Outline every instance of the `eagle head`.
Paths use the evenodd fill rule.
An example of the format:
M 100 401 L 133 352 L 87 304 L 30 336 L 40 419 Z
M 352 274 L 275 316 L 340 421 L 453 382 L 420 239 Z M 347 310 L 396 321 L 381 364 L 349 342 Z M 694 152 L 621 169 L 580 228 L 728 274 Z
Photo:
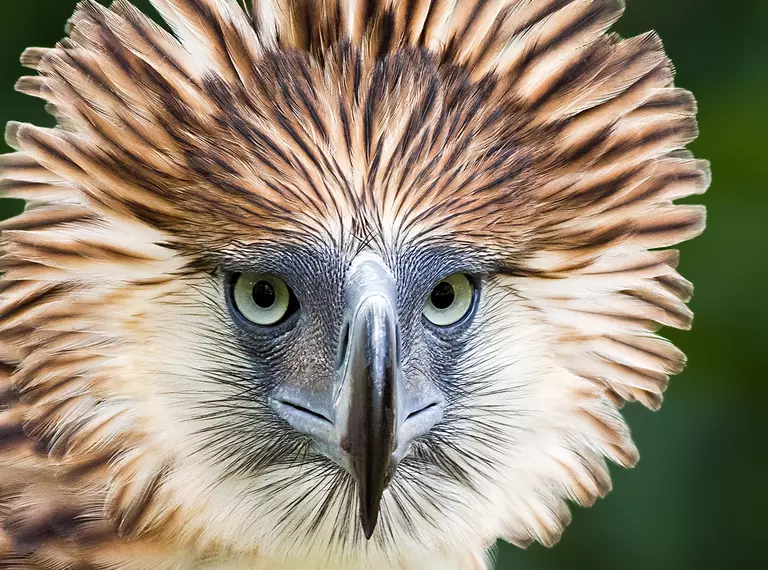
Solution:
M 588 506 L 611 490 L 606 460 L 633 467 L 639 456 L 618 408 L 629 400 L 657 410 L 670 375 L 681 371 L 685 356 L 655 332 L 662 326 L 689 327 L 691 285 L 677 273 L 678 252 L 667 248 L 696 235 L 705 227 L 702 207 L 672 202 L 707 189 L 708 166 L 683 149 L 697 134 L 694 98 L 674 85 L 672 67 L 654 33 L 625 40 L 608 31 L 624 10 L 621 0 L 432 0 L 359 2 L 354 0 L 152 0 L 168 27 L 161 27 L 124 0 L 107 8 L 88 0 L 79 3 L 64 40 L 52 49 L 30 48 L 21 61 L 39 73 L 19 80 L 18 90 L 44 99 L 59 122 L 54 130 L 11 122 L 5 137 L 17 152 L 0 158 L 2 193 L 27 200 L 27 211 L 3 224 L 0 325 L 0 555 L 24 568 L 62 568 L 75 561 L 97 568 L 212 568 L 485 569 L 485 551 L 499 536 L 517 545 L 556 543 L 569 519 L 568 501 Z

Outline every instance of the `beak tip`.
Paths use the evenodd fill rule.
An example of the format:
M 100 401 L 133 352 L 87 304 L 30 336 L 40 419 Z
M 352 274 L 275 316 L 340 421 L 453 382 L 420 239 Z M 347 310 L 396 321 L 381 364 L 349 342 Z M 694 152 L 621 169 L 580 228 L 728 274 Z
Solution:
M 360 515 L 363 532 L 365 536 L 366 540 L 370 540 L 374 532 L 377 525 L 378 519 L 378 512 L 373 513 L 373 512 L 362 510 Z
M 364 533 L 366 540 L 370 540 L 372 536 L 375 529 L 376 523 L 374 522 L 371 526 L 364 523 L 363 526 Z
M 381 493 L 368 493 L 361 487 L 359 495 L 360 506 L 359 515 L 361 526 L 366 539 L 370 540 L 376 528 L 380 512 Z

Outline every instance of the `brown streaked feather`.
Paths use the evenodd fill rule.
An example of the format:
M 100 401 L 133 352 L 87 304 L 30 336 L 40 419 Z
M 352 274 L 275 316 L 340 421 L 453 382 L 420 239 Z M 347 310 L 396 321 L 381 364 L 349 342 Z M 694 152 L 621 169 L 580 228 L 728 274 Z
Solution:
M 157 568 L 172 568 L 174 559 L 177 565 L 179 560 L 166 548 L 157 543 L 137 540 L 129 542 L 121 540 L 114 525 L 104 517 L 100 505 L 101 501 L 96 493 L 89 496 L 63 486 L 54 479 L 41 477 L 28 471 L 11 469 L 0 466 L 0 528 L 0 565 L 4 568 L 32 570 L 59 570 L 63 568 L 86 568 L 94 570 Z
M 72 200 L 75 195 L 74 189 L 64 187 L 51 184 L 32 182 L 28 182 L 21 180 L 2 179 L 0 182 L 0 196 L 4 197 L 22 199 L 28 202 L 40 202 L 44 203 L 57 202 L 63 202 L 68 199 Z

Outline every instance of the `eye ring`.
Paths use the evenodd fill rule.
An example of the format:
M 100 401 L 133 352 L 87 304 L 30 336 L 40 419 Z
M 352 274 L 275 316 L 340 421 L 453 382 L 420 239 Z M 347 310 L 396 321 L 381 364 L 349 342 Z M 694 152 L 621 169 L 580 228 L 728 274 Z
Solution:
M 433 289 L 425 301 L 423 312 L 424 317 L 433 325 L 442 328 L 453 326 L 465 320 L 472 312 L 476 304 L 477 289 L 473 280 L 467 275 L 463 273 L 455 273 L 440 281 Z
M 298 302 L 295 296 L 283 279 L 275 275 L 256 273 L 243 273 L 234 275 L 231 281 L 231 296 L 232 304 L 240 317 L 252 324 L 263 327 L 277 326 L 298 310 Z

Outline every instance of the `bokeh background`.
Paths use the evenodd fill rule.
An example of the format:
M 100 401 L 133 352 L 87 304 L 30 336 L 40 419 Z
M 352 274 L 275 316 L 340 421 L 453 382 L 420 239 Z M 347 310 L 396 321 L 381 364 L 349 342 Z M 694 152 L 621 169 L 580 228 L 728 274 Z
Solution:
M 523 570 L 589 569 L 594 570 L 719 570 L 768 568 L 768 294 L 768 38 L 768 0 L 627 0 L 628 10 L 616 29 L 626 36 L 657 29 L 678 70 L 677 84 L 693 91 L 699 100 L 701 136 L 691 147 L 698 156 L 712 160 L 714 183 L 703 200 L 709 208 L 708 230 L 702 237 L 682 247 L 682 273 L 697 285 L 692 305 L 697 317 L 692 332 L 668 334 L 690 357 L 688 369 L 673 381 L 662 410 L 654 414 L 635 405 L 625 409 L 643 458 L 636 470 L 626 472 L 614 467 L 614 492 L 590 509 L 575 509 L 573 522 L 560 544 L 551 550 L 535 545 L 525 552 L 503 544 L 498 549 L 497 568 Z M 12 91 L 17 77 L 25 72 L 18 63 L 18 56 L 27 45 L 51 46 L 63 36 L 63 26 L 74 7 L 76 0 L 1 0 L 0 5 L 0 125 L 13 119 L 51 125 L 41 102 Z M 0 219 L 20 211 L 21 203 L 0 199 Z M 135 1 L 142 9 L 150 10 L 147 0 Z

